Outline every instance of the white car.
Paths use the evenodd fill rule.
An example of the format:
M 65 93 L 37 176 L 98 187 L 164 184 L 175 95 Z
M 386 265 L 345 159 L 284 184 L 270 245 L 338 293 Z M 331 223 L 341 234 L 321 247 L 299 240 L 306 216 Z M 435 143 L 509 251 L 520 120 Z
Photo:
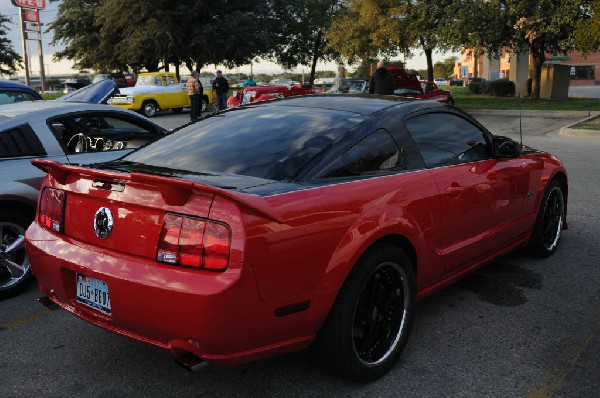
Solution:
M 435 83 L 439 86 L 446 86 L 447 84 L 446 80 L 442 78 L 436 78 L 435 80 L 434 78 L 434 83 Z

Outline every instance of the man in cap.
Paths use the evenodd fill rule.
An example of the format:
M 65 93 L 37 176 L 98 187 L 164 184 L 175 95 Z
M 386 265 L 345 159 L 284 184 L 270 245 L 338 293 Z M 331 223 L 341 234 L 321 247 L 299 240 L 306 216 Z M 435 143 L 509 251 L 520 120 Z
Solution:
M 226 109 L 227 98 L 227 94 L 229 89 L 229 85 L 227 80 L 222 74 L 222 70 L 216 70 L 216 78 L 214 79 L 212 84 L 213 92 L 215 92 L 217 97 L 217 109 L 220 111 Z
M 203 92 L 203 88 L 199 80 L 199 73 L 196 71 L 192 71 L 191 76 L 188 80 L 186 84 L 188 94 L 190 98 L 190 102 L 191 106 L 190 111 L 190 115 L 191 121 L 195 121 L 201 114 L 201 105 Z

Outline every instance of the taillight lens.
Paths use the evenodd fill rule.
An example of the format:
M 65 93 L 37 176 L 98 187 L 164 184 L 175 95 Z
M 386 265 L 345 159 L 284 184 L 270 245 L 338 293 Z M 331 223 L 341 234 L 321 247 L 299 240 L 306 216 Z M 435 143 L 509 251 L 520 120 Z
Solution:
M 226 269 L 228 265 L 231 242 L 231 232 L 227 225 L 208 220 L 199 219 L 173 214 L 167 214 L 164 219 L 158 246 L 157 261 L 166 263 L 183 266 L 221 271 Z
M 39 205 L 39 223 L 49 229 L 59 233 L 63 233 L 64 221 L 64 208 L 66 195 L 64 191 L 47 187 L 42 192 Z

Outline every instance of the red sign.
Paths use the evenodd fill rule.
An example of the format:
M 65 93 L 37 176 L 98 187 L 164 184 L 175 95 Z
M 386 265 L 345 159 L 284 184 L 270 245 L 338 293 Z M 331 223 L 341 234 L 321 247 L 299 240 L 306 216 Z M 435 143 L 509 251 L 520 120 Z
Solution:
M 30 8 L 35 9 L 45 9 L 46 4 L 46 0 L 11 0 L 13 5 L 20 7 Z
M 38 22 L 40 21 L 39 16 L 39 11 L 37 10 L 25 9 L 24 12 L 24 20 L 30 22 Z

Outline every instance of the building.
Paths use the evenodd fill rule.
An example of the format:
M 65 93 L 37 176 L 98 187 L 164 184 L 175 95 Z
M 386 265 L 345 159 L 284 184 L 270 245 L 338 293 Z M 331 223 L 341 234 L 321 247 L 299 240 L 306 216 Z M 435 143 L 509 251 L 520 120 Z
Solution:
M 555 64 L 566 65 L 570 67 L 570 86 L 600 85 L 600 78 L 596 77 L 595 70 L 600 68 L 600 52 L 589 54 L 586 56 L 578 52 L 571 52 L 566 55 L 561 55 L 557 56 L 549 54 L 546 55 L 546 61 L 543 65 Z M 507 78 L 511 80 L 511 60 L 512 62 L 512 72 L 515 73 L 515 68 L 520 68 L 514 63 L 521 63 L 520 58 L 527 57 L 527 67 L 532 64 L 530 55 L 529 57 L 524 53 L 519 58 L 516 54 L 506 50 L 501 53 L 499 59 L 489 59 L 486 54 L 480 55 L 477 59 L 477 77 L 482 77 L 488 80 L 496 80 L 500 78 Z M 458 79 L 465 78 L 475 77 L 475 59 L 473 49 L 464 49 L 461 53 L 461 60 L 456 62 L 454 69 L 454 78 Z

